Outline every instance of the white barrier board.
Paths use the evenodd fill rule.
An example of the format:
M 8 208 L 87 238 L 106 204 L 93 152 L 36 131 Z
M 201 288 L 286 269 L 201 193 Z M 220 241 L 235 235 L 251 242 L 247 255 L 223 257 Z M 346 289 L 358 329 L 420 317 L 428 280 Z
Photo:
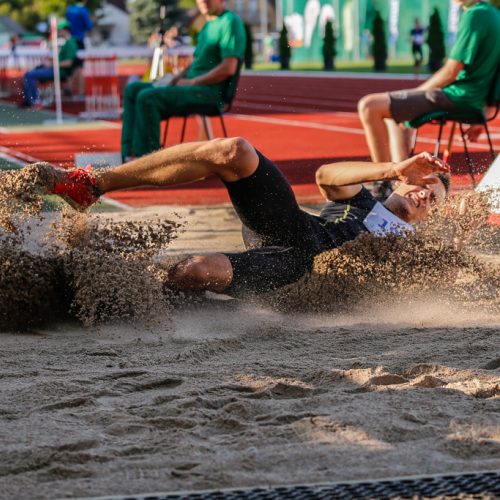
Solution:
M 476 189 L 478 191 L 487 191 L 492 190 L 492 211 L 497 214 L 500 214 L 500 155 L 498 155 L 493 163 L 481 181 L 478 185 Z

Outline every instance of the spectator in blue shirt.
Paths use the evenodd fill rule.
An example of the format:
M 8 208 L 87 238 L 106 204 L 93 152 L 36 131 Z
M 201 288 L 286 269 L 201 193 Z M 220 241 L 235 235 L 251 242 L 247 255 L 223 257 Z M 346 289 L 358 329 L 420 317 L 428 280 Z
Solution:
M 84 42 L 85 34 L 93 28 L 93 22 L 89 10 L 86 6 L 87 0 L 82 0 L 82 1 L 67 7 L 66 14 L 66 18 L 71 25 L 71 34 L 77 41 L 80 49 L 84 49 Z

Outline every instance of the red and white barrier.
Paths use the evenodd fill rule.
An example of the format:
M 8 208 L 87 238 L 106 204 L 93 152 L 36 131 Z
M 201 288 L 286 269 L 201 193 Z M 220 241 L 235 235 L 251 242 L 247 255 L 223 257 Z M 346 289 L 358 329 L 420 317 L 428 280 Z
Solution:
M 93 119 L 95 118 L 114 119 L 118 119 L 121 113 L 119 88 L 117 58 L 115 54 L 110 56 L 90 57 L 85 58 L 84 72 L 85 84 L 85 112 L 81 113 L 81 117 Z

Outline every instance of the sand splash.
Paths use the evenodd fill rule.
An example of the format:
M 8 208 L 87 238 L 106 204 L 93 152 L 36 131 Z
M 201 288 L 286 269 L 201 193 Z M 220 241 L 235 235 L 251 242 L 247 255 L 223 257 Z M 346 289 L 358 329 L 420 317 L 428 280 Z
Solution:
M 28 216 L 40 213 L 43 202 L 43 196 L 46 192 L 46 187 L 54 184 L 53 170 L 48 163 L 38 162 L 27 166 L 19 171 L 5 171 L 0 173 L 0 227 L 3 227 L 6 231 L 15 232 L 19 225 L 19 219 Z
M 37 217 L 42 207 L 45 187 L 54 181 L 48 178 L 45 164 L 34 164 L 20 171 L 6 173 L 0 194 L 0 223 L 5 231 L 0 236 L 0 330 L 23 330 L 68 316 L 75 317 L 87 326 L 104 321 L 126 321 L 153 320 L 161 310 L 162 316 L 168 315 L 169 298 L 162 290 L 166 271 L 156 266 L 151 258 L 175 238 L 181 225 L 178 221 L 160 220 L 115 222 L 98 216 L 69 210 L 60 212 L 54 222 L 47 227 L 42 217 Z M 42 239 L 35 250 L 30 252 L 30 242 L 34 239 Z
M 164 319 L 176 304 L 175 296 L 163 288 L 168 270 L 155 264 L 154 257 L 168 246 L 178 233 L 182 223 L 171 220 L 125 221 L 117 222 L 94 215 L 70 210 L 61 212 L 45 233 L 43 250 L 34 252 L 26 248 L 33 228 L 43 221 L 35 216 L 41 211 L 44 187 L 51 183 L 44 164 L 34 164 L 20 171 L 3 173 L 0 194 L 0 223 L 6 230 L 0 238 L 0 330 L 24 330 L 71 315 L 87 326 L 106 321 L 152 321 L 160 315 Z M 489 212 L 486 196 L 453 197 L 431 215 L 430 221 L 406 238 L 389 237 L 381 238 L 366 234 L 340 248 L 323 253 L 315 258 L 313 269 L 297 282 L 264 296 L 264 302 L 282 311 L 311 312 L 361 312 L 374 304 L 400 305 L 422 300 L 479 309 L 497 316 L 500 312 L 500 270 L 470 252 L 470 248 L 497 255 L 500 247 L 500 231 L 486 222 Z
M 379 237 L 366 233 L 338 248 L 323 253 L 315 258 L 313 268 L 297 282 L 267 295 L 264 300 L 280 310 L 303 312 L 360 312 L 374 306 L 384 307 L 430 301 L 445 306 L 451 305 L 482 310 L 495 316 L 500 315 L 500 268 L 477 255 L 478 250 L 497 255 L 500 248 L 500 227 L 488 224 L 489 210 L 489 195 L 452 196 L 446 203 L 433 211 L 428 221 L 404 238 L 393 236 Z

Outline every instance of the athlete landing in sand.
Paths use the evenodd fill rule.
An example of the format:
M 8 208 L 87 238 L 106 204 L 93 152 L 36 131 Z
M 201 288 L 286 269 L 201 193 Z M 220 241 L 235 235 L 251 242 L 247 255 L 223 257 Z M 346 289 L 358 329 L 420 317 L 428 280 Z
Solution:
M 424 221 L 432 204 L 445 198 L 448 182 L 448 165 L 424 152 L 400 163 L 343 162 L 324 165 L 316 171 L 316 182 L 327 203 L 319 216 L 309 214 L 300 209 L 288 181 L 273 163 L 242 138 L 231 138 L 181 144 L 152 154 L 117 167 L 105 169 L 95 173 L 90 170 L 69 170 L 53 169 L 51 177 L 55 180 L 47 191 L 62 196 L 76 208 L 87 208 L 106 192 L 146 185 L 166 186 L 200 180 L 213 175 L 218 176 L 225 184 L 236 212 L 244 225 L 259 236 L 263 246 L 243 252 L 193 256 L 177 264 L 170 272 L 168 286 L 183 290 L 207 290 L 226 293 L 237 296 L 247 292 L 262 292 L 271 290 L 296 281 L 311 267 L 315 255 L 354 239 L 360 232 L 399 232 L 411 230 L 411 223 Z M 400 183 L 383 205 L 377 202 L 361 183 L 377 180 L 396 180 Z

